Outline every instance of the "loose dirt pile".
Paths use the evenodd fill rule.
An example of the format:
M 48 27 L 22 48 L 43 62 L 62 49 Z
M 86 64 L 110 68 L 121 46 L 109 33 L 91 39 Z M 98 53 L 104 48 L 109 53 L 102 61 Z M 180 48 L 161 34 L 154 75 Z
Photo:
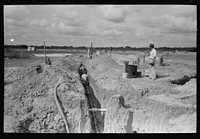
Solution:
M 4 80 L 4 132 L 18 132 L 22 133 L 26 132 L 31 133 L 65 133 L 66 131 L 64 123 L 56 105 L 54 97 L 54 89 L 56 84 L 61 80 L 66 82 L 59 86 L 57 91 L 59 99 L 64 111 L 66 117 L 69 124 L 69 128 L 71 133 L 85 132 L 92 132 L 90 119 L 89 117 L 87 100 L 84 94 L 84 89 L 78 79 L 77 68 L 77 61 L 70 59 L 65 59 L 54 60 L 53 66 L 43 65 L 42 66 L 41 70 L 37 71 L 36 69 L 31 66 L 28 67 L 9 70 L 5 70 L 4 75 L 5 79 Z M 60 69 L 63 68 L 64 70 Z

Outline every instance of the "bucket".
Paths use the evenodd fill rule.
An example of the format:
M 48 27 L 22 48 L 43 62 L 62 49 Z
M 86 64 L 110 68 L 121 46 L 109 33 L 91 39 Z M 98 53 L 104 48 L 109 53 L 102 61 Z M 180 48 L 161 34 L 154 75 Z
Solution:
M 127 74 L 128 72 L 130 76 L 136 75 L 137 71 L 137 66 L 135 65 L 127 65 Z
M 124 79 L 128 78 L 128 73 L 123 73 L 122 76 L 123 80 Z

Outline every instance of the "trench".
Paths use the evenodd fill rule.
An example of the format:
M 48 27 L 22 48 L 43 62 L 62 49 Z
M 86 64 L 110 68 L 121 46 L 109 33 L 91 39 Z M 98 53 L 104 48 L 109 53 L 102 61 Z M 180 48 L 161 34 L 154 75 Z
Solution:
M 185 116 L 187 113 L 192 114 L 196 108 L 190 107 L 168 106 L 168 105 L 158 101 L 154 101 L 153 99 L 143 99 L 138 102 L 139 103 L 137 111 L 136 109 L 132 110 L 135 112 L 129 114 L 126 126 L 125 125 L 126 131 L 126 133 L 141 133 L 170 132 L 174 132 L 175 130 L 176 129 L 170 129 L 170 125 L 172 127 L 169 122 L 174 121 L 170 119 L 178 118 L 177 114 Z M 84 92 L 88 103 L 89 109 L 96 108 L 99 109 L 105 108 L 108 100 L 111 96 L 114 93 L 106 93 L 106 96 L 105 94 L 105 90 L 97 86 L 97 85 L 93 79 L 88 72 L 86 68 L 88 76 L 88 83 L 83 82 L 80 77 L 80 80 L 84 88 Z M 116 134 L 117 133 L 121 131 L 116 127 L 111 127 L 116 125 L 112 123 L 113 122 L 107 123 L 109 121 L 105 121 L 105 112 L 97 111 L 91 111 L 89 110 L 90 122 L 92 130 L 91 132 L 94 133 L 99 133 L 116 132 L 114 130 L 117 130 Z M 179 85 L 183 85 L 191 79 L 196 78 L 196 74 L 192 76 L 185 76 L 181 78 L 174 80 L 171 81 L 171 83 Z M 119 115 L 115 117 L 119 118 L 129 113 L 125 114 L 126 110 L 125 111 L 121 110 L 124 112 L 119 113 Z M 175 128 L 177 128 L 176 130 L 183 130 L 178 127 L 177 127 L 178 123 L 174 123 Z M 110 123 L 110 127 L 114 129 L 110 130 L 107 128 Z M 121 126 L 123 125 L 119 124 L 115 126 Z
M 177 126 L 181 123 L 177 122 L 172 123 L 173 119 L 178 120 L 179 116 L 181 118 L 186 118 L 183 116 L 190 115 L 194 115 L 195 111 L 194 107 L 187 106 L 189 107 L 184 106 L 172 105 L 172 106 L 156 100 L 147 98 L 146 99 L 142 99 L 137 102 L 138 104 L 137 108 L 133 110 L 133 113 L 130 113 L 128 117 L 127 124 L 125 127 L 129 126 L 129 130 L 125 133 L 154 133 L 183 132 L 185 131 L 190 132 L 194 132 L 194 129 L 189 130 L 186 126 L 191 126 L 191 123 L 189 123 L 190 119 L 185 119 L 185 123 L 189 124 L 185 126 Z M 109 97 L 110 98 L 112 94 L 113 93 L 108 93 L 104 94 L 105 92 L 106 91 L 97 86 L 92 77 L 88 73 L 88 77 L 89 81 L 88 86 L 84 86 L 85 90 L 85 94 L 89 94 L 90 95 L 86 95 L 89 104 L 89 108 L 105 108 L 106 105 Z M 106 133 L 110 131 L 105 127 L 110 123 L 105 123 L 105 111 L 103 114 L 100 112 L 92 112 L 90 111 L 91 122 L 91 126 L 94 130 L 94 133 Z M 196 77 L 196 75 L 192 76 L 186 76 L 174 82 L 178 84 L 183 85 L 191 79 Z M 115 129 L 109 132 L 115 133 L 115 131 L 114 130 L 118 129 L 117 127 L 113 127 L 111 128 Z M 118 117 L 116 116 L 118 118 L 122 116 L 124 112 L 120 113 L 119 113 Z M 120 132 L 118 130 L 116 133 Z M 121 126 L 120 124 L 117 126 Z M 115 126 L 114 123 L 113 126 Z
M 105 114 L 105 110 L 104 112 L 102 111 L 89 111 L 90 118 L 91 124 L 90 122 L 92 129 L 92 133 L 103 133 L 104 131 L 104 124 Z M 87 97 L 87 101 L 88 103 L 89 109 L 95 108 L 96 109 L 101 109 L 101 105 L 99 101 L 96 97 L 94 93 L 94 90 L 90 84 L 91 84 L 90 76 L 88 76 L 88 83 L 86 83 L 82 81 L 81 82 L 84 88 L 86 99 Z

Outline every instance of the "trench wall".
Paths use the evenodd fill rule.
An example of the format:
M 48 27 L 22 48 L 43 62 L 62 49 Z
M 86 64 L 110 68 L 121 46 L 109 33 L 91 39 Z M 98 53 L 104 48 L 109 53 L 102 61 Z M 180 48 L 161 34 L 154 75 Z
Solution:
M 192 132 L 196 132 L 196 107 L 190 106 L 191 105 L 186 105 L 180 106 L 175 104 L 169 105 L 167 103 L 154 100 L 153 97 L 142 98 L 141 99 L 139 94 L 137 96 L 132 100 L 135 105 L 128 108 L 124 107 L 119 111 L 126 111 L 126 112 L 120 112 L 117 114 L 120 114 L 122 118 L 127 112 L 126 116 L 130 117 L 134 117 L 132 119 L 131 130 L 140 133 L 163 133 Z M 102 108 L 107 108 L 106 114 L 111 112 L 109 110 L 108 112 L 110 98 L 114 95 L 119 94 L 124 95 L 124 94 L 117 91 L 112 91 L 106 90 L 101 88 L 96 85 L 96 81 L 90 76 L 90 85 L 94 91 L 94 96 L 95 94 L 96 99 L 100 104 L 101 109 Z M 109 123 L 104 123 L 104 128 L 107 124 L 110 126 L 112 126 L 113 130 L 109 130 L 109 132 L 118 132 L 116 131 L 121 132 L 115 129 L 113 128 L 118 127 Z M 131 115 L 127 111 L 130 111 L 132 115 Z M 112 114 L 108 114 L 110 115 L 114 115 L 114 113 Z M 107 132 L 108 134 L 108 131 L 103 131 Z M 123 97 L 127 98 L 126 96 Z

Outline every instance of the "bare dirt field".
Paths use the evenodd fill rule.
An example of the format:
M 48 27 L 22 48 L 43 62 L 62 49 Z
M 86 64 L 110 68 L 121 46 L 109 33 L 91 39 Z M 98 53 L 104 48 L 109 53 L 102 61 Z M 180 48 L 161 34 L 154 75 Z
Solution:
M 164 56 L 164 60 L 165 66 L 160 66 L 156 62 L 156 68 L 157 80 L 151 80 L 143 74 L 148 69 L 148 60 L 144 64 L 142 61 L 138 70 L 142 72 L 142 76 L 139 78 L 123 79 L 122 75 L 125 69 L 124 60 L 133 61 L 137 59 L 137 56 L 141 56 L 143 52 L 134 52 L 130 53 L 120 52 L 122 53 L 103 54 L 94 59 L 86 59 L 86 55 L 74 55 L 64 58 L 51 58 L 52 65 L 44 65 L 44 60 L 41 58 L 18 60 L 20 59 L 3 60 L 5 65 L 4 72 L 4 132 L 31 133 L 66 133 L 66 126 L 63 118 L 58 108 L 55 98 L 55 93 L 57 90 L 57 95 L 68 123 L 70 133 L 131 133 L 135 132 L 140 133 L 196 133 L 196 53 L 170 53 Z M 92 103 L 94 108 L 99 108 L 106 109 L 106 113 L 93 112 L 93 117 L 95 120 L 91 118 L 88 102 L 84 88 L 81 83 L 77 71 L 78 66 L 82 60 L 87 69 L 89 76 L 90 94 Z M 41 65 L 41 68 L 38 72 L 32 65 Z M 56 91 L 55 88 L 59 82 L 63 82 L 58 87 Z

